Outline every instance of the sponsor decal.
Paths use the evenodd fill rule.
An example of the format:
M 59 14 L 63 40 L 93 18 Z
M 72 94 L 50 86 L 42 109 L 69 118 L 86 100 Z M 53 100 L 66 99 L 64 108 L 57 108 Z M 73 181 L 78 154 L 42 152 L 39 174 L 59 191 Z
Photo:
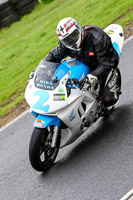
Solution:
M 61 31 L 64 35 L 64 27 L 60 26 L 60 33 Z
M 65 94 L 54 94 L 53 96 L 53 100 L 56 101 L 64 101 L 65 99 Z
M 60 93 L 64 93 L 64 89 L 62 88 L 58 88 L 58 92 Z
M 114 34 L 116 32 L 113 30 L 107 30 L 106 33 L 109 34 Z
M 35 122 L 46 123 L 46 122 L 42 120 L 38 120 Z
M 117 81 L 117 76 L 115 74 L 112 78 L 112 79 L 108 84 L 109 88 L 110 88 L 114 87 Z
M 44 124 L 36 123 L 35 122 L 35 126 L 42 128 L 44 127 Z
M 62 95 L 62 100 L 65 100 L 65 95 L 66 94 Z
M 75 117 L 74 109 L 73 109 L 69 117 L 69 120 L 72 121 Z
M 94 56 L 94 52 L 89 52 L 89 54 L 88 52 L 89 56 Z
M 48 81 L 40 80 L 37 84 L 36 82 L 36 86 L 42 88 L 53 90 L 54 89 L 53 82 L 52 81 Z
M 113 25 L 109 28 L 111 28 L 111 30 L 117 30 L 118 28 L 118 26 L 117 25 Z
M 32 89 L 33 85 L 31 83 L 28 88 L 28 89 Z

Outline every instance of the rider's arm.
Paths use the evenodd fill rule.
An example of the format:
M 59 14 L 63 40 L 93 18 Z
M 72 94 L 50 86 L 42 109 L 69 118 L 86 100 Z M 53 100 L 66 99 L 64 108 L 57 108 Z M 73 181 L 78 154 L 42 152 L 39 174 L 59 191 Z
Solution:
M 51 52 L 48 53 L 44 60 L 47 61 L 51 62 L 55 62 L 60 63 L 62 60 L 63 59 L 68 55 L 67 51 L 63 45 L 59 42 L 59 46 L 58 47 L 54 47 L 51 51 Z

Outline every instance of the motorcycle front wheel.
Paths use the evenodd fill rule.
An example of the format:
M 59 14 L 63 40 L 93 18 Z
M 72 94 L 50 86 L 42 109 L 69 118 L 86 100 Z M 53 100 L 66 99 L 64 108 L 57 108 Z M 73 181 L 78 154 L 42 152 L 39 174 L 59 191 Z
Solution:
M 54 126 L 49 127 L 44 129 L 37 128 L 34 128 L 30 141 L 29 148 L 29 158 L 31 165 L 35 170 L 40 171 L 45 171 L 50 168 L 55 160 L 59 150 L 60 144 L 60 132 L 58 135 L 57 141 L 55 147 L 53 148 L 51 147 L 53 134 Z

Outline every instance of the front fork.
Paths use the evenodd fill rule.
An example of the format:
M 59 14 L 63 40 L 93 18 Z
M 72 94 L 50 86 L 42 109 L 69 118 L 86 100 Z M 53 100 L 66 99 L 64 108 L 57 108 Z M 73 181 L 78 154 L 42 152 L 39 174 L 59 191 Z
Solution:
M 54 148 L 57 142 L 59 131 L 59 127 L 58 126 L 54 126 L 53 133 L 52 141 L 51 146 L 53 148 Z

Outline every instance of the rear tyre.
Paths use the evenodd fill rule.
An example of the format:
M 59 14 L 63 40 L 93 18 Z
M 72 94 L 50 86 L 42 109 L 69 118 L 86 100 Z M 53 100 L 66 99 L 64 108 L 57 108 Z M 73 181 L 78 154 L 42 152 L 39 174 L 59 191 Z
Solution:
M 60 144 L 60 134 L 59 132 L 58 137 L 56 145 L 53 149 L 51 146 L 53 134 L 53 127 L 55 126 L 51 126 L 49 130 L 49 132 L 47 128 L 44 129 L 34 128 L 30 141 L 29 148 L 29 159 L 32 166 L 35 170 L 40 171 L 45 171 L 50 168 L 55 160 L 59 150 Z
M 0 0 L 0 11 L 4 10 L 5 9 L 9 6 L 10 6 L 10 4 L 8 0 Z
M 35 0 L 33 1 L 21 8 L 16 11 L 20 14 L 18 15 L 25 16 L 23 15 L 27 14 L 32 11 L 32 10 L 38 2 L 36 1 L 38 0 Z
M 10 6 L 4 9 L 5 10 L 0 11 L 0 20 L 1 20 L 14 13 L 15 13 L 15 10 L 13 6 Z
M 15 4 L 16 9 L 19 9 L 26 6 L 28 3 L 32 2 L 32 0 L 23 0 L 19 1 L 19 2 Z
M 19 19 L 19 18 L 18 14 L 14 13 L 1 20 L 1 25 L 2 27 L 11 25 L 12 23 L 18 21 Z
M 13 4 L 15 4 L 19 2 L 21 0 L 8 0 Z

